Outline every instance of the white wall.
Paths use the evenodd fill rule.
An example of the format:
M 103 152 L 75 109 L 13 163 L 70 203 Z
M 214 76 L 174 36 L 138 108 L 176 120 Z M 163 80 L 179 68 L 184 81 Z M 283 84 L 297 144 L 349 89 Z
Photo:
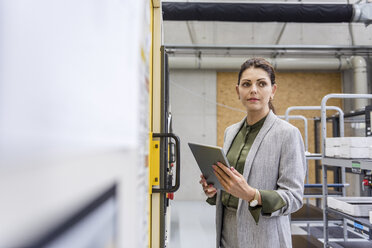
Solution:
M 203 143 L 212 145 L 216 145 L 217 139 L 217 128 L 216 107 L 215 103 L 216 99 L 216 71 L 198 70 L 170 70 L 170 102 L 173 119 L 173 132 L 181 138 L 181 184 L 180 188 L 175 194 L 175 200 L 204 200 L 206 199 L 199 183 L 201 173 L 189 148 L 187 142 Z

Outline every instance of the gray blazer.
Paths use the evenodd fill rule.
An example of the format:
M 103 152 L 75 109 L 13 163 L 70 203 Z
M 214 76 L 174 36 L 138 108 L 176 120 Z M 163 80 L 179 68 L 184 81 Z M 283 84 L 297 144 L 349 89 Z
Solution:
M 246 160 L 243 174 L 249 185 L 260 190 L 275 190 L 282 197 L 286 204 L 283 208 L 269 215 L 261 215 L 258 225 L 256 224 L 249 210 L 249 203 L 240 198 L 237 211 L 237 233 L 239 248 L 245 248 L 249 247 L 256 248 L 287 247 L 291 247 L 291 234 L 289 214 L 294 212 L 301 208 L 303 200 L 304 182 L 306 170 L 306 161 L 303 142 L 301 135 L 298 129 L 287 122 L 280 119 L 270 111 L 260 131 L 256 137 L 253 143 Z M 227 153 L 236 135 L 239 131 L 246 118 L 227 128 L 225 133 L 223 150 Z M 217 192 L 216 213 L 217 248 L 220 246 L 223 216 L 223 206 L 221 202 L 221 195 L 220 190 Z

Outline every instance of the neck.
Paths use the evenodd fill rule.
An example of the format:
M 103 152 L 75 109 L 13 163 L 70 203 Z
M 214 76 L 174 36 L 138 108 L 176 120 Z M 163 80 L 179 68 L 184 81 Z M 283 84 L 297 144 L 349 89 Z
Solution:
M 270 110 L 268 109 L 264 111 L 251 111 L 247 113 L 247 121 L 248 125 L 252 125 L 256 123 L 266 116 L 269 112 Z

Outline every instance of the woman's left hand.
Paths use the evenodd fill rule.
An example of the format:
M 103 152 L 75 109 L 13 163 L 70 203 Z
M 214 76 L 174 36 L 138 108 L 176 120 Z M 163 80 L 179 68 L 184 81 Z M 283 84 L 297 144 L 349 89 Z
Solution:
M 254 189 L 250 186 L 248 184 L 244 177 L 237 171 L 232 167 L 229 168 L 223 164 L 217 161 L 217 165 L 213 165 L 214 172 L 218 179 L 221 184 L 227 193 L 229 193 L 234 196 L 238 198 L 240 198 L 249 202 L 250 201 L 254 198 L 255 193 L 255 189 Z

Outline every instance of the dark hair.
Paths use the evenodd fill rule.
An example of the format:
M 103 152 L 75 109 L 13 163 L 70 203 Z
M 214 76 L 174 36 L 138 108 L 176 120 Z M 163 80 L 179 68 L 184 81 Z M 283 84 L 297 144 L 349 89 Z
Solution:
M 247 69 L 251 68 L 251 67 L 255 68 L 259 68 L 262 69 L 267 72 L 270 78 L 272 87 L 275 83 L 276 85 L 275 76 L 275 71 L 273 67 L 268 61 L 263 58 L 251 58 L 244 62 L 241 66 L 241 68 L 238 75 L 238 86 L 240 83 L 240 81 L 242 73 Z M 269 102 L 269 109 L 271 109 L 275 114 L 275 109 L 270 99 Z

